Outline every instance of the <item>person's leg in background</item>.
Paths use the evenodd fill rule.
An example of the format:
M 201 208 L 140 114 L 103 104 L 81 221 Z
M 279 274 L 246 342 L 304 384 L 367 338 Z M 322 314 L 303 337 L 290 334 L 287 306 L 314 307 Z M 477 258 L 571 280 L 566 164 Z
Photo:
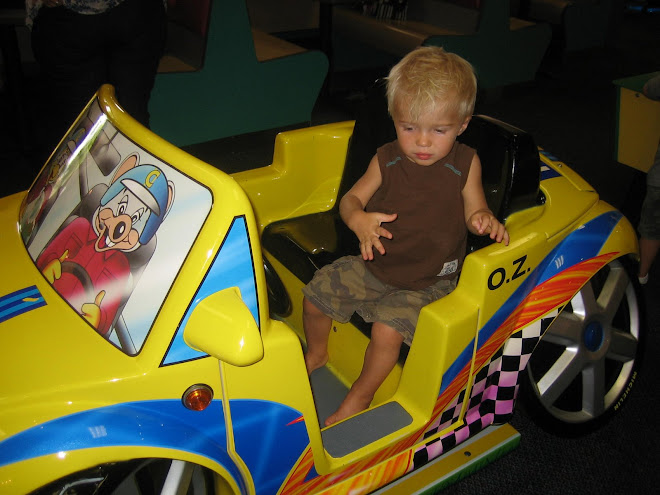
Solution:
M 167 21 L 166 12 L 162 0 L 126 0 L 107 13 L 108 19 L 108 81 L 115 86 L 119 103 L 129 114 L 145 126 L 149 126 L 148 102 L 153 88 L 159 62 L 165 46 L 167 31 Z
M 653 164 L 649 170 L 646 177 L 646 191 L 640 214 L 640 219 L 638 227 L 639 236 L 640 256 L 639 271 L 638 276 L 641 284 L 645 284 L 648 282 L 649 272 L 660 248 L 660 146 L 659 144 Z
M 104 56 L 95 15 L 84 15 L 73 12 L 63 7 L 42 7 L 34 22 L 32 33 L 32 48 L 41 72 L 39 92 L 36 96 L 39 100 L 39 117 L 36 127 L 38 144 L 35 158 L 41 166 L 96 91 L 105 80 L 105 71 Z

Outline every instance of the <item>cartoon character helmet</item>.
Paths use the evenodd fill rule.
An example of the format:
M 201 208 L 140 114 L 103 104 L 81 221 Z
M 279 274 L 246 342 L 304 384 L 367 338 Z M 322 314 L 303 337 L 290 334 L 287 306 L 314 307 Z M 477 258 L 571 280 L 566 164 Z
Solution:
M 139 165 L 129 170 L 123 174 L 114 182 L 110 186 L 101 199 L 100 206 L 105 206 L 110 200 L 116 196 L 125 188 L 132 193 L 150 209 L 151 213 L 138 241 L 143 245 L 149 242 L 164 219 L 168 208 L 169 186 L 164 172 L 154 165 Z

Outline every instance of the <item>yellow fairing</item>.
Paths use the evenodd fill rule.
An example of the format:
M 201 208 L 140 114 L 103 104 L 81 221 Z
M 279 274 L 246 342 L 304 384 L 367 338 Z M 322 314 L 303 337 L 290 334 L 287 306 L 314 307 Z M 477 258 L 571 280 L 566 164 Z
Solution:
M 246 266 L 261 267 L 257 225 L 247 196 L 232 178 L 176 148 L 138 124 L 116 104 L 111 86 L 104 86 L 56 150 L 33 188 L 49 174 L 50 165 L 64 155 L 57 180 L 68 181 L 66 188 L 54 186 L 46 208 L 30 210 L 30 192 L 0 199 L 0 229 L 4 238 L 0 253 L 5 261 L 0 287 L 0 300 L 33 304 L 28 311 L 19 310 L 0 319 L 2 359 L 0 380 L 0 485 L 3 493 L 25 493 L 80 470 L 103 464 L 138 458 L 172 458 L 211 468 L 235 494 L 243 490 L 248 476 L 230 457 L 222 397 L 223 388 L 217 359 L 198 354 L 183 343 L 184 318 L 196 302 L 195 295 L 226 243 L 231 225 L 244 225 Z M 133 155 L 138 163 L 161 167 L 155 173 L 164 171 L 175 187 L 161 226 L 156 225 L 157 245 L 141 274 L 132 273 L 133 290 L 122 317 L 134 331 L 142 309 L 152 317 L 138 341 L 133 334 L 133 348 L 114 338 L 117 326 L 104 334 L 86 322 L 75 305 L 67 302 L 39 269 L 40 255 L 59 234 L 55 222 L 63 222 L 75 202 L 79 181 L 83 201 L 86 193 L 74 167 L 99 165 L 115 154 L 119 168 Z M 234 313 L 263 323 L 261 331 L 268 334 L 268 308 L 263 270 L 253 270 L 252 310 Z M 206 384 L 214 393 L 214 399 L 204 413 L 186 410 L 181 397 L 194 384 Z M 90 191 L 96 180 L 112 193 L 114 169 L 87 175 Z M 211 443 L 225 450 L 214 455 L 197 447 Z M 253 336 L 252 348 L 261 348 L 261 335 Z M 133 297 L 139 293 L 140 297 L 131 308 L 132 316 L 126 313 Z M 159 301 L 148 298 L 149 292 L 163 294 Z M 251 355 L 248 361 L 259 360 L 259 350 Z M 243 304 L 240 298 L 231 300 L 233 305 Z M 103 195 L 101 205 L 112 202 Z M 191 353 L 177 358 L 176 351 Z M 105 138 L 105 149 L 96 143 Z M 63 260 L 74 257 L 70 250 Z M 39 201 L 47 201 L 42 191 Z M 257 244 L 250 250 L 250 239 Z M 22 296 L 26 287 L 31 294 Z

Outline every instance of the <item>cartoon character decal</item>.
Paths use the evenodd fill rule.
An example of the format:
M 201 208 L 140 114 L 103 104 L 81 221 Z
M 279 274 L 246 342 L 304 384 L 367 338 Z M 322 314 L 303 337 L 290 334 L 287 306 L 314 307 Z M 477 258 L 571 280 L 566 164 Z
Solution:
M 119 308 L 126 300 L 131 291 L 131 265 L 128 255 L 151 241 L 170 208 L 174 198 L 174 185 L 168 181 L 161 169 L 152 165 L 138 165 L 138 155 L 131 155 L 121 164 L 91 218 L 73 215 L 70 221 L 52 240 L 44 249 L 37 259 L 37 266 L 52 285 L 88 322 L 102 334 L 106 334 L 114 322 Z M 94 195 L 93 189 L 88 195 Z
M 147 337 L 171 286 L 211 209 L 213 197 L 207 188 L 138 146 L 114 126 L 94 100 L 80 118 L 76 129 L 82 129 L 83 133 L 73 132 L 53 157 L 24 199 L 19 220 L 19 228 L 27 251 L 38 269 L 61 297 L 103 337 L 129 355 L 138 354 Z

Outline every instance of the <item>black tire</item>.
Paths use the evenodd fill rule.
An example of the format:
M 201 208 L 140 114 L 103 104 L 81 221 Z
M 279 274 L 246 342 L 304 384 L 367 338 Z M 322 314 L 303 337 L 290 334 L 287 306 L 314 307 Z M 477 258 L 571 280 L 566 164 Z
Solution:
M 547 431 L 563 436 L 575 436 L 593 431 L 615 414 L 627 399 L 636 380 L 643 350 L 643 337 L 644 333 L 639 285 L 629 266 L 624 266 L 625 260 L 618 259 L 611 262 L 594 275 L 566 306 L 549 326 L 531 357 L 522 379 L 522 397 L 526 408 L 534 422 Z

